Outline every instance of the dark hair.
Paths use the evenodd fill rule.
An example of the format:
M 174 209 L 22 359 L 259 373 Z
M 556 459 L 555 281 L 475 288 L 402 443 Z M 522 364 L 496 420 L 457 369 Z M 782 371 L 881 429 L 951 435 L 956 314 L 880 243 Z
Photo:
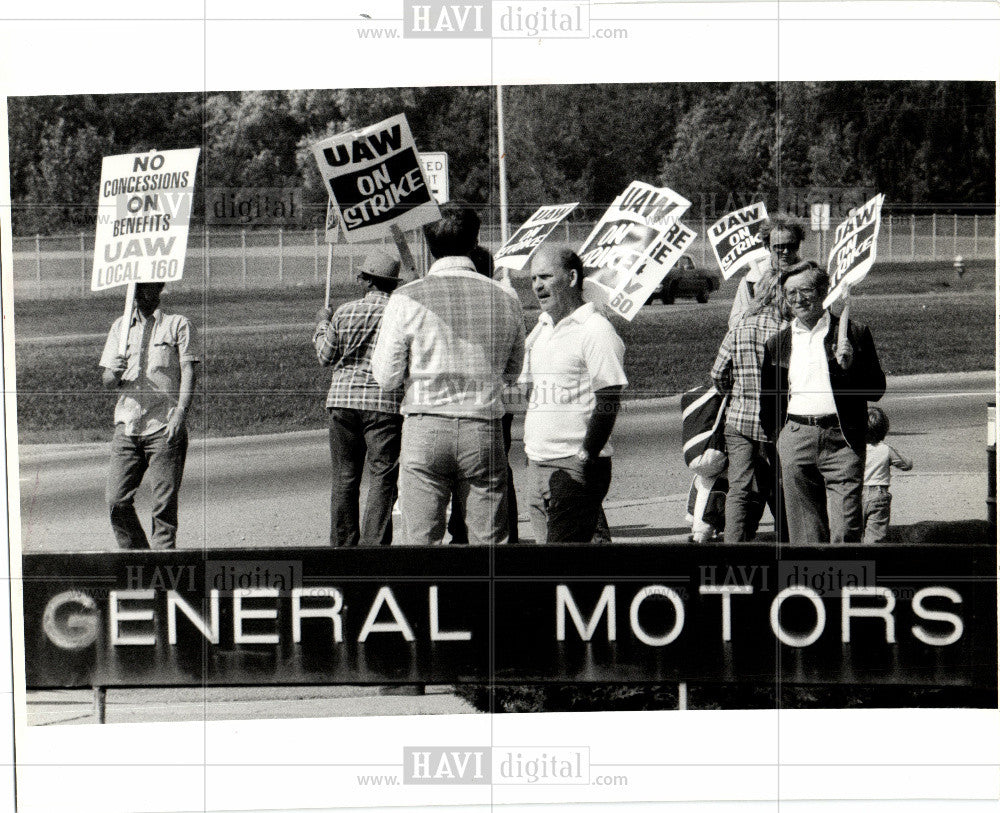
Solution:
M 392 293 L 398 286 L 401 280 L 384 277 L 379 277 L 371 276 L 361 271 L 360 277 L 372 287 L 379 291 L 386 293 Z
M 781 273 L 779 278 L 780 284 L 783 288 L 787 280 L 791 277 L 809 270 L 815 271 L 815 274 L 817 286 L 825 291 L 828 287 L 829 283 L 829 278 L 826 270 L 822 268 L 815 262 L 811 260 L 806 260 L 795 264 Z
M 475 211 L 468 206 L 457 202 L 450 202 L 440 206 L 441 218 L 437 221 L 422 228 L 431 254 L 436 260 L 448 256 L 470 256 L 477 243 L 481 221 Z
M 761 226 L 757 234 L 766 247 L 770 248 L 770 239 L 773 232 L 779 230 L 787 231 L 791 233 L 796 243 L 800 244 L 803 242 L 805 235 L 802 227 L 788 216 L 779 216 L 771 220 L 765 221 Z
M 473 249 L 470 255 L 477 273 L 489 278 L 493 278 L 494 274 L 494 263 L 492 255 L 483 247 L 477 244 Z
M 868 406 L 868 422 L 866 434 L 866 442 L 872 444 L 876 444 L 882 441 L 888 433 L 890 426 L 889 421 L 884 411 L 878 407 L 874 406 Z
M 550 249 L 550 253 L 563 271 L 576 271 L 577 275 L 575 287 L 582 292 L 583 286 L 583 280 L 584 276 L 582 259 L 572 250 L 565 246 L 558 246 Z

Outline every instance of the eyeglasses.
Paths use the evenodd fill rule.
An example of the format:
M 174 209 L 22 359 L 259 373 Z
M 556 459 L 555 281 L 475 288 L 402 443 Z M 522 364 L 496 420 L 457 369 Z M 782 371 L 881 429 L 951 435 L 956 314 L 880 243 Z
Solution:
M 798 243 L 786 243 L 784 244 L 771 244 L 770 249 L 776 253 L 787 252 L 791 253 L 796 252 L 799 246 Z
M 809 302 L 814 301 L 817 297 L 819 291 L 815 288 L 805 288 L 801 289 L 789 289 L 784 292 L 785 299 L 791 302 Z

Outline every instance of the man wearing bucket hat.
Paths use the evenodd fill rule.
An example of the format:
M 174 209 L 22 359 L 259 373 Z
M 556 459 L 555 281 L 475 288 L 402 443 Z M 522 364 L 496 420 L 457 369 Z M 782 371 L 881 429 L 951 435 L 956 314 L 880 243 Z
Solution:
M 337 546 L 388 545 L 392 540 L 391 512 L 396 498 L 402 418 L 399 412 L 401 393 L 382 390 L 372 375 L 371 358 L 389 295 L 399 283 L 400 261 L 377 247 L 369 254 L 357 279 L 363 291 L 362 298 L 342 304 L 334 313 L 329 307 L 319 310 L 313 341 L 320 364 L 333 368 L 331 384 L 326 401 L 329 417 L 329 438 L 332 467 L 331 519 L 330 544 Z M 360 484 L 363 470 L 367 470 L 369 486 L 365 512 L 359 524 Z

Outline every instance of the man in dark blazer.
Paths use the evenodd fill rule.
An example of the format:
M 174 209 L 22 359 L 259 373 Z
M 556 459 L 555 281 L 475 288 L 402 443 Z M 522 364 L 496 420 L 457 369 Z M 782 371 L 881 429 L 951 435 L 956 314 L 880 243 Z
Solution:
M 801 545 L 860 542 L 863 528 L 861 499 L 864 470 L 868 402 L 882 398 L 886 383 L 868 327 L 848 320 L 847 346 L 837 351 L 839 319 L 822 307 L 828 288 L 828 275 L 814 262 L 804 261 L 782 272 L 779 283 L 795 319 L 766 342 L 761 374 L 761 425 L 769 439 L 777 438 L 790 543 Z

